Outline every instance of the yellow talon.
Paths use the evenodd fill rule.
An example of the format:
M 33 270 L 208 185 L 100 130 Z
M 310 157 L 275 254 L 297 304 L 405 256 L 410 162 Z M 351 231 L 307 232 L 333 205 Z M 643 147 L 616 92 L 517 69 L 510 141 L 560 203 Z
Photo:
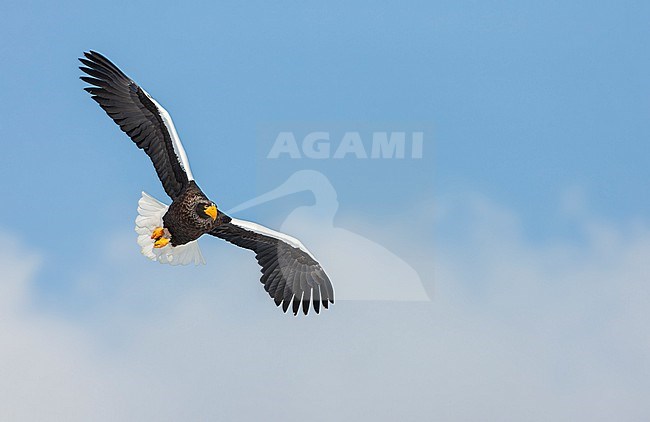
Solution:
M 169 244 L 170 240 L 166 238 L 162 237 L 161 236 L 154 244 L 154 248 L 160 248 L 164 247 Z
M 152 231 L 151 239 L 155 239 L 157 240 L 163 237 L 164 233 L 164 229 L 162 227 L 158 227 Z

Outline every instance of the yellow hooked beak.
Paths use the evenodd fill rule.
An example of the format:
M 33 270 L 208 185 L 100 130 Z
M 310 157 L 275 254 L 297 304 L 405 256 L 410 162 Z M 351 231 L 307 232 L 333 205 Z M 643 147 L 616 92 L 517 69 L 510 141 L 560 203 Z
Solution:
M 205 207 L 204 211 L 206 215 L 210 216 L 213 220 L 213 221 L 216 220 L 217 216 L 217 207 L 214 205 L 209 206 Z

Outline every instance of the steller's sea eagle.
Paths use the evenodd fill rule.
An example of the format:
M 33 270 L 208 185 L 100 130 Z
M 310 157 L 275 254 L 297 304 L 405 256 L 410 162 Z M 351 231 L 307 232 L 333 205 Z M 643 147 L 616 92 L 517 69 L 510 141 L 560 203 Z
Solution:
M 173 265 L 180 265 L 205 263 L 196 240 L 205 233 L 221 238 L 240 247 L 254 251 L 262 272 L 261 281 L 274 302 L 286 312 L 291 305 L 294 316 L 302 308 L 304 315 L 308 313 L 311 304 L 316 313 L 334 303 L 334 292 L 331 282 L 321 266 L 299 240 L 252 222 L 235 219 L 218 210 L 216 204 L 206 197 L 193 178 L 187 157 L 169 113 L 146 92 L 103 55 L 91 50 L 79 59 L 83 65 L 79 68 L 89 76 L 81 76 L 82 80 L 92 86 L 84 88 L 107 114 L 150 158 L 165 191 L 172 201 L 169 207 L 143 192 L 139 202 L 135 228 L 142 253 L 152 260 Z

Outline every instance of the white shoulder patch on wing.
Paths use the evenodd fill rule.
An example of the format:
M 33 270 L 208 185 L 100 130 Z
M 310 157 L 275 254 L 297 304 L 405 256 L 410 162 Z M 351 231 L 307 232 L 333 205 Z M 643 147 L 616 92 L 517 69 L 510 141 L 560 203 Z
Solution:
M 312 259 L 316 260 L 309 250 L 297 239 L 284 233 L 278 232 L 256 223 L 232 218 L 231 223 L 242 228 L 253 232 L 271 237 L 283 241 L 291 246 L 299 249 L 309 255 Z
M 145 93 L 158 109 L 161 117 L 170 135 L 175 153 L 179 160 L 179 161 L 189 180 L 194 180 L 189 164 L 189 161 L 183 146 L 178 135 L 170 115 L 156 100 L 143 89 L 144 94 Z
M 154 229 L 163 226 L 163 217 L 169 207 L 142 191 L 142 196 L 138 203 L 138 216 L 135 221 L 136 224 L 135 229 L 138 235 L 137 241 L 141 248 L 141 253 L 150 259 L 164 264 L 177 265 L 187 265 L 193 263 L 196 265 L 206 264 L 198 244 L 198 240 L 193 241 L 183 245 L 177 246 L 168 245 L 162 248 L 154 248 L 154 240 L 150 238 Z

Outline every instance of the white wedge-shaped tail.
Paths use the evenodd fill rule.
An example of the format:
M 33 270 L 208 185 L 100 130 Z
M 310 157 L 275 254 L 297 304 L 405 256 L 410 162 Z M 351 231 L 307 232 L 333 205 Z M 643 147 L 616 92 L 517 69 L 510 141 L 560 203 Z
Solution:
M 141 248 L 141 253 L 150 259 L 164 264 L 177 265 L 187 265 L 193 263 L 197 265 L 205 263 L 197 240 L 178 246 L 173 246 L 169 244 L 161 248 L 154 248 L 154 244 L 155 240 L 151 237 L 153 232 L 156 228 L 163 227 L 163 217 L 169 207 L 142 191 L 142 196 L 138 203 L 138 216 L 135 221 L 136 224 L 135 229 L 138 235 L 137 241 Z

